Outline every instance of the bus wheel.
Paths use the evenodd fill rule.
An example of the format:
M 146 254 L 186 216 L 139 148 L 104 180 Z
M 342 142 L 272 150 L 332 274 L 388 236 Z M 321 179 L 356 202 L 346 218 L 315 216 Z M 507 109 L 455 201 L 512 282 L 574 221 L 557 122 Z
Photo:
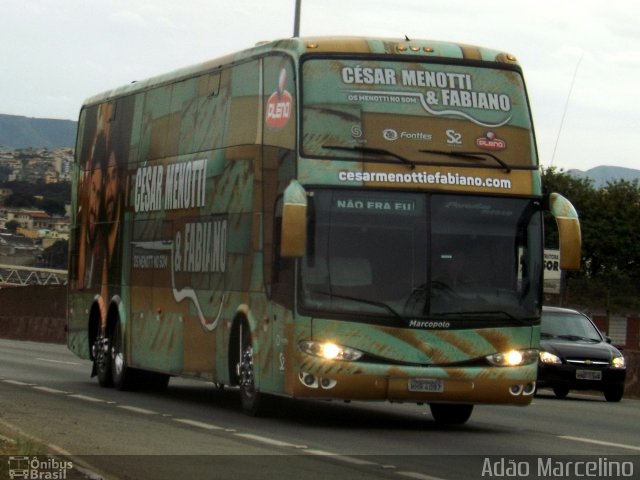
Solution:
M 436 422 L 442 424 L 454 425 L 455 424 L 464 424 L 470 417 L 474 406 L 465 404 L 430 404 L 431 413 Z
M 93 369 L 98 378 L 99 385 L 103 387 L 113 387 L 111 351 L 109 338 L 102 335 L 98 335 L 95 340 L 92 349 L 94 364 Z
M 255 384 L 255 374 L 253 348 L 251 340 L 251 333 L 247 324 L 243 322 L 240 328 L 241 343 L 239 364 L 238 365 L 238 380 L 243 411 L 252 416 L 258 416 L 261 412 L 261 403 L 262 397 L 259 391 L 257 391 Z
M 113 385 L 120 390 L 125 390 L 130 388 L 131 380 L 131 369 L 127 367 L 124 353 L 120 322 L 116 321 L 115 325 L 112 331 L 111 342 L 111 370 Z

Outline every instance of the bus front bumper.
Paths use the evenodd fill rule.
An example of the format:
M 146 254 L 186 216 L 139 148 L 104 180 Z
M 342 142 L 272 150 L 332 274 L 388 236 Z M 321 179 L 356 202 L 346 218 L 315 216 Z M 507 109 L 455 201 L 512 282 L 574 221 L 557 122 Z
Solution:
M 443 402 L 485 404 L 511 404 L 526 405 L 530 403 L 535 392 L 536 364 L 510 368 L 498 367 L 458 369 L 454 368 L 419 368 L 391 369 L 387 372 L 378 374 L 366 373 L 332 373 L 330 369 L 320 369 L 326 371 L 299 371 L 297 377 L 293 382 L 291 393 L 293 397 L 306 398 L 379 401 L 384 400 L 397 402 L 432 403 Z

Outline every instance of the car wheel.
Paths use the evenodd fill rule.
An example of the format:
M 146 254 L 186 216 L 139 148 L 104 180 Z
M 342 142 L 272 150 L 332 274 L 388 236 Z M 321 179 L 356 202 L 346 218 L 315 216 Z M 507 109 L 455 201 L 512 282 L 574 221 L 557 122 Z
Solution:
M 430 404 L 431 414 L 437 423 L 450 425 L 459 424 L 463 424 L 470 418 L 474 405 L 458 404 Z
M 618 385 L 611 387 L 607 388 L 604 392 L 605 399 L 610 402 L 620 402 L 623 396 L 624 392 L 624 386 L 620 385 Z
M 557 398 L 562 399 L 566 398 L 569 392 L 569 389 L 565 387 L 553 387 L 553 389 L 554 393 Z

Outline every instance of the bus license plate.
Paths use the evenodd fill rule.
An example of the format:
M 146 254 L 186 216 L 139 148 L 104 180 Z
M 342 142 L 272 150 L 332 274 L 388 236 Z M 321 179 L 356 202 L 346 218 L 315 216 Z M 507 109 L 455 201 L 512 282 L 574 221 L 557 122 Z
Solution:
M 598 370 L 577 370 L 576 373 L 576 379 L 581 380 L 602 380 L 602 372 Z
M 414 378 L 409 380 L 409 391 L 414 392 L 420 392 L 439 393 L 444 391 L 444 384 L 443 380 L 439 379 Z

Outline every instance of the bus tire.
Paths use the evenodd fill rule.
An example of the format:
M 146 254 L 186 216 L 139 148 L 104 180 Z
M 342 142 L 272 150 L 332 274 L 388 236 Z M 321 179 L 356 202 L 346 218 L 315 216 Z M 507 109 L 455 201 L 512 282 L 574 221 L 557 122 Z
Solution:
M 119 390 L 129 390 L 132 386 L 132 380 L 133 374 L 132 370 L 128 367 L 126 362 L 122 339 L 122 328 L 119 319 L 116 320 L 112 331 L 110 343 L 111 345 L 111 373 L 113 386 Z
M 431 413 L 435 421 L 440 424 L 453 425 L 458 425 L 463 424 L 470 418 L 474 405 L 470 404 L 441 404 L 430 404 Z
M 249 325 L 246 321 L 242 321 L 239 325 L 239 332 L 240 344 L 238 364 L 237 370 L 238 374 L 238 384 L 240 389 L 240 393 L 242 408 L 245 413 L 251 416 L 259 416 L 264 413 L 262 406 L 263 404 L 263 396 L 257 389 L 255 383 L 255 375 L 254 352 Z
M 110 339 L 108 335 L 98 335 L 95 340 L 93 350 L 94 363 L 93 368 L 98 380 L 99 385 L 106 388 L 113 387 L 112 367 L 111 352 Z

